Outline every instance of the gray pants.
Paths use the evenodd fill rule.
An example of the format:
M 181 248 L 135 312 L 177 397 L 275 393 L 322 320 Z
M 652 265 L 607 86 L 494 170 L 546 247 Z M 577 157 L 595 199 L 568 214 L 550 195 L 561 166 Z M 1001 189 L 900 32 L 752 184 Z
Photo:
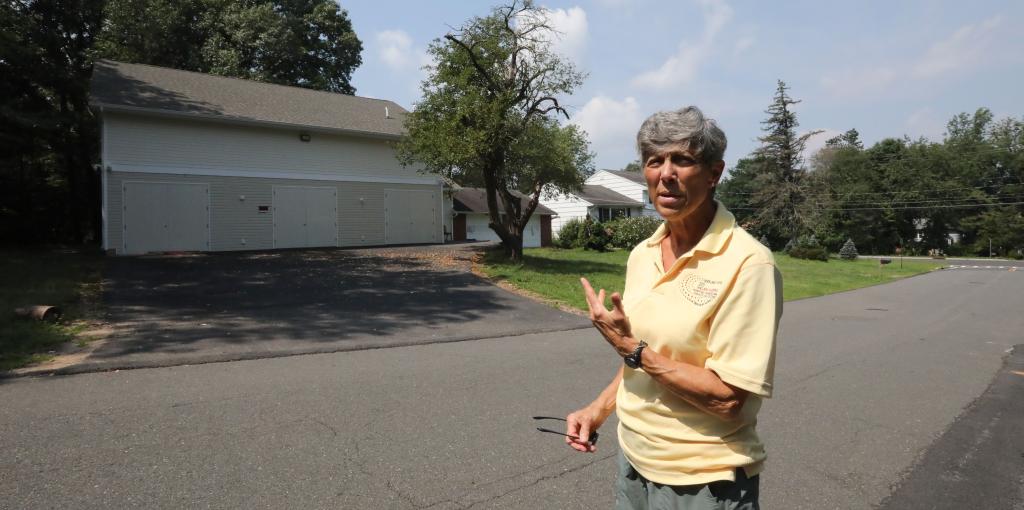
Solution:
M 639 474 L 620 451 L 618 458 L 618 477 L 616 483 L 616 510 L 759 510 L 758 498 L 759 492 L 759 476 L 748 478 L 743 469 L 737 469 L 735 481 L 719 481 L 701 485 L 676 486 L 664 485 L 649 481 Z

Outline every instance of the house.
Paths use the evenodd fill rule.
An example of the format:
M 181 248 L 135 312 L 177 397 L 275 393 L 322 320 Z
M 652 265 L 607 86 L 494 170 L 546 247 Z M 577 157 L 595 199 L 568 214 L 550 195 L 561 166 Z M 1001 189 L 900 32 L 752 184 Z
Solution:
M 489 226 L 489 217 L 485 190 L 481 188 L 460 188 L 453 194 L 453 240 L 458 241 L 473 239 L 479 241 L 500 241 L 497 235 Z M 555 212 L 538 203 L 523 233 L 523 247 L 531 247 L 550 246 L 552 242 L 552 218 Z M 520 199 L 522 207 L 526 207 L 529 197 L 520 193 L 512 191 Z M 499 196 L 499 207 L 502 202 Z
M 590 217 L 597 221 L 607 221 L 614 218 L 646 215 L 647 216 L 658 216 L 649 200 L 647 186 L 642 173 L 610 170 L 599 170 L 589 177 L 580 191 L 567 194 L 555 194 L 542 196 L 541 203 L 558 214 L 551 224 L 556 234 L 564 224 L 571 219 Z
M 405 110 L 394 102 L 143 65 L 98 60 L 95 65 L 89 102 L 101 120 L 101 158 L 103 247 L 115 255 L 173 251 L 218 251 L 333 246 L 361 246 L 442 242 L 452 218 L 444 203 L 443 182 L 398 163 L 392 144 L 402 136 Z

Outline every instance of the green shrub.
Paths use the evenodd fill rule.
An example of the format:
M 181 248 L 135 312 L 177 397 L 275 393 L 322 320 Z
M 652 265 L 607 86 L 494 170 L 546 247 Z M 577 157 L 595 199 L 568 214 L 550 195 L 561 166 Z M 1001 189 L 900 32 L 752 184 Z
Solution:
M 605 225 L 595 221 L 588 216 L 583 223 L 580 231 L 579 242 L 584 249 L 598 251 L 602 252 L 608 249 L 611 238 L 610 230 Z
M 851 237 L 845 243 L 840 250 L 839 253 L 840 258 L 844 260 L 856 260 L 859 255 L 855 245 Z
M 631 249 L 649 237 L 655 232 L 662 222 L 659 218 L 648 216 L 634 216 L 636 217 L 621 218 L 605 224 L 611 232 L 611 246 L 624 249 Z
M 798 245 L 791 248 L 788 254 L 794 258 L 812 260 L 828 261 L 828 252 L 823 246 L 814 246 Z
M 577 218 L 572 218 L 564 223 L 558 233 L 557 238 L 555 243 L 557 247 L 568 249 L 573 248 L 582 247 L 581 238 L 581 234 L 584 224 L 584 220 Z

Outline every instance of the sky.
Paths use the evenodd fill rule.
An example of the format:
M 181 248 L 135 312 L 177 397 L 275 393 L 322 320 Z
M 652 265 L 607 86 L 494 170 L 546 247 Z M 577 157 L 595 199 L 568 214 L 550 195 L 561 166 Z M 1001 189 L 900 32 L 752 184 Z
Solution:
M 725 159 L 728 167 L 758 147 L 762 120 L 780 78 L 790 87 L 789 95 L 803 102 L 795 106 L 801 131 L 823 130 L 809 140 L 807 155 L 824 145 L 826 138 L 855 127 L 867 145 L 888 137 L 910 137 L 941 141 L 951 116 L 986 106 L 998 117 L 1024 118 L 1024 12 L 1024 1 L 964 1 L 844 2 L 804 1 L 779 2 L 706 0 L 550 0 L 542 3 L 559 34 L 553 48 L 587 74 L 586 82 L 570 96 L 561 98 L 573 122 L 587 130 L 597 169 L 619 169 L 636 159 L 635 134 L 643 120 L 653 112 L 695 105 L 717 121 L 730 140 Z M 428 44 L 476 16 L 486 15 L 494 4 L 488 2 L 341 0 L 364 47 L 362 64 L 351 77 L 358 95 L 389 99 L 411 110 L 420 97 L 420 82 L 426 75 Z

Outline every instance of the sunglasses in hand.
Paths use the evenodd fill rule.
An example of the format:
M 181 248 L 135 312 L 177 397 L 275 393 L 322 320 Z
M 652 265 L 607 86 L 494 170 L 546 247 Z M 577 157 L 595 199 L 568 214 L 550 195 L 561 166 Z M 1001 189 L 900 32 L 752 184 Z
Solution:
M 555 434 L 571 438 L 578 441 L 580 437 L 542 427 L 535 427 L 538 431 Z M 592 431 L 589 436 L 588 441 L 590 445 L 596 445 L 600 434 L 596 431 Z M 555 420 L 564 422 L 567 421 L 563 418 L 543 416 L 533 416 L 533 420 Z

